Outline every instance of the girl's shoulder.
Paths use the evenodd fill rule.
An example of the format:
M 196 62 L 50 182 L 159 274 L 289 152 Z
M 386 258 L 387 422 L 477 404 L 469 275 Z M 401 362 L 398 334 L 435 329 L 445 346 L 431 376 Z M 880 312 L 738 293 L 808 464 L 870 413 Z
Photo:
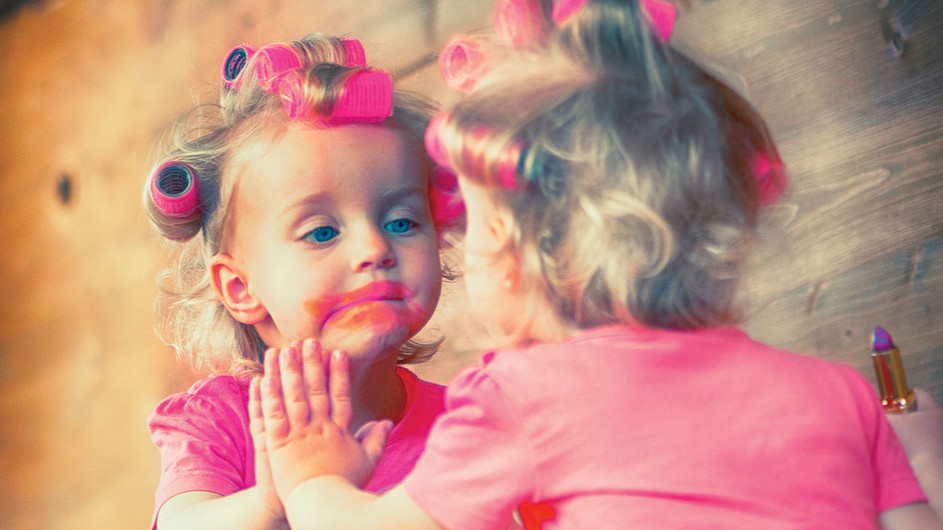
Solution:
M 187 391 L 175 393 L 163 399 L 155 408 L 149 417 L 148 422 L 152 424 L 160 418 L 187 416 L 197 416 L 208 414 L 214 417 L 227 416 L 232 416 L 234 421 L 241 421 L 243 417 L 247 417 L 248 391 L 249 379 L 230 375 L 212 375 L 196 381 Z

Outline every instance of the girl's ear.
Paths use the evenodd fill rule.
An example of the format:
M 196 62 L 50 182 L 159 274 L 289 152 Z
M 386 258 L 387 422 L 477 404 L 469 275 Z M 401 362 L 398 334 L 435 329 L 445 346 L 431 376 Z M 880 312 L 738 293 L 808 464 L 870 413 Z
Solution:
M 507 212 L 502 209 L 494 213 L 488 221 L 488 227 L 489 233 L 496 245 L 496 249 L 506 249 L 510 243 L 511 235 L 513 228 L 513 219 L 509 212 Z
M 268 315 L 267 310 L 249 289 L 248 278 L 231 255 L 219 253 L 212 257 L 209 263 L 209 270 L 213 287 L 217 297 L 236 321 L 248 325 L 255 325 L 263 321 Z
M 500 264 L 501 287 L 507 294 L 512 295 L 517 293 L 520 286 L 520 260 L 515 252 L 511 237 L 513 230 L 513 218 L 508 211 L 501 210 L 494 213 L 488 222 L 488 231 L 495 245 L 495 250 L 499 255 L 498 259 Z

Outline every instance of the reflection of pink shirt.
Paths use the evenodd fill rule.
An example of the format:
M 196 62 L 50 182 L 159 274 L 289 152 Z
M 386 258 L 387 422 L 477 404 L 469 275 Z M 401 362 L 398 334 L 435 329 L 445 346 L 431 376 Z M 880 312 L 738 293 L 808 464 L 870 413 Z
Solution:
M 926 500 L 869 382 L 851 367 L 774 349 L 733 328 L 690 332 L 612 327 L 593 329 L 566 342 L 486 354 L 481 366 L 464 371 L 447 389 L 447 410 L 439 419 L 428 441 L 426 451 L 404 483 L 407 493 L 428 513 L 447 528 L 467 530 L 503 527 L 512 509 L 524 501 L 550 507 L 556 518 L 543 524 L 543 529 L 664 528 L 875 528 L 878 513 L 904 504 Z
M 186 392 L 173 395 L 162 401 L 148 419 L 152 439 L 161 452 L 162 472 L 155 496 L 154 527 L 157 511 L 171 497 L 188 491 L 205 491 L 225 496 L 255 486 L 254 451 L 248 420 L 248 380 L 225 376 L 213 376 L 197 382 Z M 399 483 L 412 468 L 423 450 L 428 433 L 434 420 L 443 409 L 443 386 L 421 380 L 406 368 L 397 368 L 397 373 L 404 383 L 407 396 L 406 413 L 391 431 L 382 457 L 366 489 L 375 492 L 381 492 Z

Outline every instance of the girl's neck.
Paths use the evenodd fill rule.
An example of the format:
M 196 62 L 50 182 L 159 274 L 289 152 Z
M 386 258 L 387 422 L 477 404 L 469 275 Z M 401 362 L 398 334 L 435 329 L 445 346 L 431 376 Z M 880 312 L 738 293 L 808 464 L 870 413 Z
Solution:
M 359 363 L 354 359 L 350 359 L 350 379 L 353 414 L 351 429 L 355 433 L 361 426 L 370 421 L 386 419 L 398 422 L 405 413 L 406 403 L 406 391 L 403 383 L 395 371 L 396 365 L 396 355 L 394 354 L 377 363 Z

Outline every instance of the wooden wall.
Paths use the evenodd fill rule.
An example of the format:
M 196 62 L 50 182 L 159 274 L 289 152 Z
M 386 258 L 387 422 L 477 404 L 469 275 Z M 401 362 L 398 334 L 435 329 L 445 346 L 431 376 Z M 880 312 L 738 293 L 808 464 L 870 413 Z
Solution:
M 487 27 L 489 0 L 363 0 L 356 2 L 212 0 L 50 0 L 26 5 L 0 23 L 0 240 L 0 299 L 5 304 L 0 325 L 0 529 L 144 528 L 160 468 L 143 419 L 162 396 L 187 387 L 193 378 L 152 335 L 153 278 L 162 262 L 140 207 L 141 187 L 150 163 L 150 144 L 172 119 L 215 90 L 221 56 L 234 44 L 286 40 L 314 30 L 360 37 L 372 62 L 395 73 L 402 83 L 446 102 L 452 97 L 440 84 L 433 57 L 448 34 Z M 901 346 L 912 383 L 943 395 L 943 70 L 943 4 L 936 0 L 691 0 L 678 23 L 675 43 L 695 50 L 728 73 L 767 116 L 791 173 L 792 192 L 771 221 L 784 235 L 772 238 L 752 280 L 752 300 L 759 311 L 746 327 L 754 336 L 780 346 L 852 363 L 869 376 L 868 333 L 877 323 L 887 327 Z M 475 357 L 473 334 L 456 317 L 462 290 L 454 287 L 447 295 L 439 323 L 452 337 L 445 351 L 419 371 L 442 382 Z

